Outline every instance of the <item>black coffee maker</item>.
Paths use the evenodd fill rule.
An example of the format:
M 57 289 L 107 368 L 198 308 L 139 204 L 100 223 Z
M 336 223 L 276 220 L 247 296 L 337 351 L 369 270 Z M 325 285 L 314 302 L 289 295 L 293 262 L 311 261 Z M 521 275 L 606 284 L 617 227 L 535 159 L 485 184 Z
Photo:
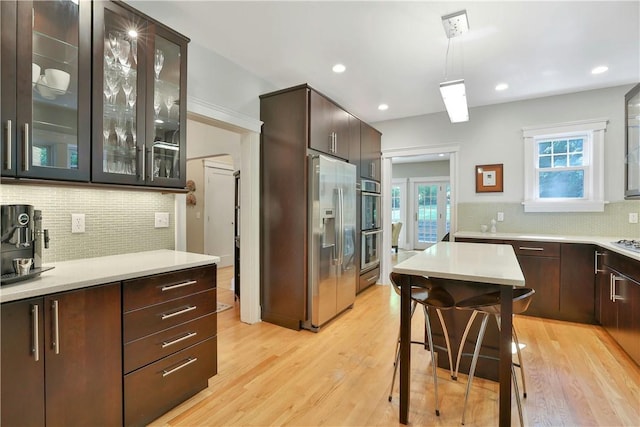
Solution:
M 0 228 L 1 283 L 6 284 L 35 277 L 43 271 L 42 264 L 42 248 L 49 248 L 49 239 L 48 230 L 42 230 L 42 216 L 40 210 L 36 210 L 30 205 L 0 205 L 0 212 L 1 221 Z M 23 271 L 19 274 L 16 260 L 30 260 L 28 271 Z

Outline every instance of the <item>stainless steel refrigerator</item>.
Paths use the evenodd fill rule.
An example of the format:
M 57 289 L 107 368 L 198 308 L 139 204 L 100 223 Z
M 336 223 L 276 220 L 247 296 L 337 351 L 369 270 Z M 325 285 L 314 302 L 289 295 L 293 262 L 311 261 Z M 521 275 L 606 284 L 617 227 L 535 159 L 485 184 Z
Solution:
M 321 155 L 309 155 L 309 225 L 308 294 L 308 316 L 303 324 L 304 328 L 317 331 L 319 327 L 354 304 L 356 292 L 356 262 L 355 255 L 356 235 L 356 169 L 355 165 Z

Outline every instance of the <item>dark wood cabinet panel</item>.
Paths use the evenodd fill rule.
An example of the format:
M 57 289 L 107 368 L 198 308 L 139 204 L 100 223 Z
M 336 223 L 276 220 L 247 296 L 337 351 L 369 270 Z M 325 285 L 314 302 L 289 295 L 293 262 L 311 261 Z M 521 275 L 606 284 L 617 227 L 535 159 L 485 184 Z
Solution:
M 361 121 L 361 161 L 360 176 L 368 179 L 372 179 L 377 181 L 381 181 L 381 133 L 369 125 Z
M 123 282 L 123 310 L 125 313 L 140 308 L 164 302 L 189 295 L 206 290 L 215 288 L 216 284 L 217 264 L 207 266 L 199 267 L 145 277 L 136 279 L 127 280 Z
M 341 108 L 314 90 L 310 90 L 309 139 L 309 148 L 347 160 L 349 159 L 350 147 L 349 114 Z
M 43 298 L 2 304 L 0 311 L 1 324 L 0 391 L 1 404 L 0 409 L 0 424 L 4 426 L 43 426 L 45 421 L 45 400 L 44 379 L 45 371 L 44 321 Z
M 528 310 L 522 314 L 557 319 L 559 315 L 560 305 L 559 299 L 560 289 L 560 262 L 559 258 L 550 257 L 522 256 L 517 257 L 525 278 L 525 286 L 535 289 L 536 293 L 533 298 Z
M 596 290 L 595 286 L 594 263 L 595 250 L 592 245 L 582 244 L 567 244 L 561 244 L 560 286 L 560 319 L 564 320 L 583 323 L 595 323 L 595 300 Z
M 22 425 L 109 426 L 122 424 L 122 357 L 120 284 L 116 283 L 2 305 L 2 425 Z M 33 345 L 37 337 L 38 347 Z
M 160 415 L 207 387 L 208 379 L 217 374 L 217 338 L 213 337 L 187 348 L 127 375 L 124 378 L 125 401 L 124 406 L 124 425 L 129 426 L 139 426 L 144 425 L 155 419 Z
M 75 425 L 112 426 L 122 423 L 122 387 L 120 378 L 122 372 L 121 291 L 119 282 L 45 297 L 45 314 L 46 378 L 46 425 Z M 57 314 L 53 304 L 57 304 Z M 58 341 L 56 346 L 56 329 Z
M 375 268 L 362 274 L 359 277 L 358 288 L 358 292 L 361 292 L 371 286 L 375 284 L 380 275 L 380 267 Z

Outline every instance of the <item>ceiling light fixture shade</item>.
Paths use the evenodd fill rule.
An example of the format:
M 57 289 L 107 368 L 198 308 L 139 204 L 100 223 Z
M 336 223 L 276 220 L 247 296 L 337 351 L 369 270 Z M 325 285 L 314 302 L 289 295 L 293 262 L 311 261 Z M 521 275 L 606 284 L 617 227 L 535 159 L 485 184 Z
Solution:
M 469 119 L 464 79 L 451 81 L 440 83 L 440 90 L 447 112 L 452 123 L 467 122 Z

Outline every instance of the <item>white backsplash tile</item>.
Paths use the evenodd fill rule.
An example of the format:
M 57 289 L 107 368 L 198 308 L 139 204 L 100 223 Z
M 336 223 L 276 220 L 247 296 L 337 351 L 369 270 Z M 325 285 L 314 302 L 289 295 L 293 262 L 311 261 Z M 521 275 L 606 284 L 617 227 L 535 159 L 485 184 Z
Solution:
M 640 239 L 640 224 L 629 224 L 628 219 L 628 213 L 640 212 L 640 200 L 631 200 L 606 204 L 604 212 L 582 213 L 525 213 L 521 203 L 458 203 L 458 231 L 480 231 L 481 224 L 490 224 L 491 219 L 497 217 L 497 212 L 504 212 L 505 221 L 497 223 L 497 232 L 566 235 L 599 236 L 633 238 Z
M 42 211 L 43 219 L 43 228 L 49 230 L 50 240 L 50 248 L 43 251 L 44 263 L 158 249 L 174 249 L 175 235 L 174 195 L 152 192 L 86 188 L 77 188 L 2 184 L 0 191 L 0 204 L 29 204 Z M 73 213 L 85 213 L 85 233 L 71 234 L 71 217 Z M 169 212 L 170 220 L 168 228 L 154 228 L 154 212 Z

